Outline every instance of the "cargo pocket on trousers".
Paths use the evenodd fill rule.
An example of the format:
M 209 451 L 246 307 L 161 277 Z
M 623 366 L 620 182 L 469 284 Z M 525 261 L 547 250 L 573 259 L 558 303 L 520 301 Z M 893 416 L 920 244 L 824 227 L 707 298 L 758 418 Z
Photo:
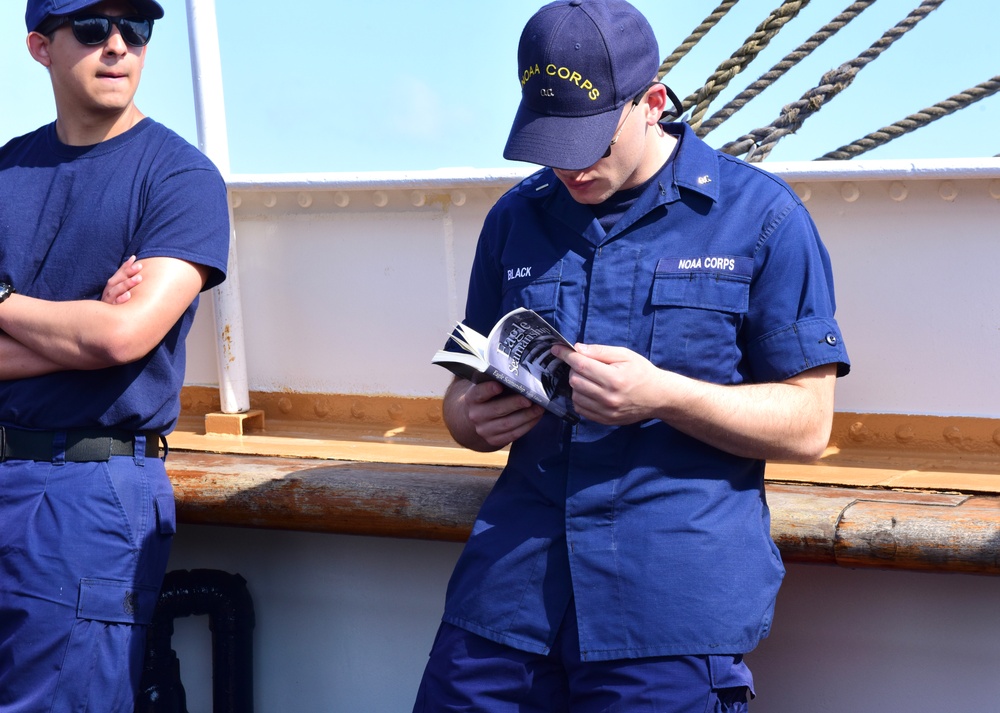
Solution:
M 81 579 L 76 618 L 65 649 L 51 709 L 55 711 L 85 710 L 114 712 L 132 710 L 132 686 L 137 683 L 142 664 L 144 645 L 144 627 L 151 622 L 158 595 L 156 587 L 138 586 L 126 581 L 94 579 Z
M 712 713 L 747 713 L 749 700 L 754 697 L 752 674 L 740 655 L 709 655 L 708 660 L 711 686 L 716 699 Z
M 121 581 L 94 579 L 81 579 L 77 614 L 78 618 L 110 623 L 147 625 L 151 622 L 159 591 L 154 587 Z

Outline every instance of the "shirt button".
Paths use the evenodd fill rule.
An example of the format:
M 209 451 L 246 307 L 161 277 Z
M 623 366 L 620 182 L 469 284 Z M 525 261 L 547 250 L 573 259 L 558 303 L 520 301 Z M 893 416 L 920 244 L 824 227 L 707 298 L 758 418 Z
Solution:
M 838 337 L 832 333 L 828 333 L 825 338 L 826 343 L 832 346 L 837 346 L 838 342 Z

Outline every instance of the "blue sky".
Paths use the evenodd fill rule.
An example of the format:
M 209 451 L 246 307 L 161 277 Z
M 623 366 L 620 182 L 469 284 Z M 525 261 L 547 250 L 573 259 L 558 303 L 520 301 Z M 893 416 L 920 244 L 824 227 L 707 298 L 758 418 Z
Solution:
M 374 0 L 310 4 L 313 9 L 256 0 L 216 0 L 232 173 L 403 171 L 457 167 L 500 168 L 520 165 L 503 160 L 501 153 L 519 96 L 516 61 L 517 40 L 524 23 L 542 3 L 535 0 Z M 777 146 L 769 161 L 809 160 L 1000 74 L 1000 53 L 995 32 L 1000 25 L 1000 4 L 993 0 L 948 0 L 861 72 L 848 89 Z M 816 85 L 826 71 L 856 57 L 918 5 L 920 0 L 879 0 L 809 58 L 707 138 L 715 147 L 774 120 L 782 107 Z M 156 25 L 137 102 L 145 112 L 195 143 L 196 133 L 185 1 L 161 0 L 167 16 Z M 46 71 L 31 60 L 24 45 L 23 0 L 2 0 L 0 26 L 0 142 L 54 119 L 54 107 Z M 975 157 L 1000 154 L 1000 95 L 996 95 L 867 154 L 863 159 Z M 698 89 L 780 1 L 743 0 L 665 79 L 681 98 Z M 710 107 L 709 115 L 850 4 L 849 0 L 813 0 Z M 649 19 L 658 37 L 661 57 L 666 57 L 716 5 L 717 1 L 632 0 Z

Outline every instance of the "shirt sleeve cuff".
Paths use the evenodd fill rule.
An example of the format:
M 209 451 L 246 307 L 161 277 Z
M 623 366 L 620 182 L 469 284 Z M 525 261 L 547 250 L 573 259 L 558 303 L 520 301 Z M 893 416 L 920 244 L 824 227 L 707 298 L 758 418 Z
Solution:
M 761 383 L 783 381 L 809 369 L 826 364 L 837 363 L 837 377 L 844 376 L 850 371 L 850 363 L 839 327 L 834 319 L 815 318 L 800 321 L 765 335 L 749 346 L 749 354 L 754 380 Z

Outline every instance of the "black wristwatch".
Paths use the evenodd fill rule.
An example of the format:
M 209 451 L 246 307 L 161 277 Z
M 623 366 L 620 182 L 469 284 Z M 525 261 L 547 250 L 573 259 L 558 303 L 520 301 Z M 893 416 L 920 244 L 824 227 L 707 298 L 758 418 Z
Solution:
M 16 292 L 13 286 L 8 283 L 4 282 L 0 282 L 0 303 L 3 303 L 8 297 Z

